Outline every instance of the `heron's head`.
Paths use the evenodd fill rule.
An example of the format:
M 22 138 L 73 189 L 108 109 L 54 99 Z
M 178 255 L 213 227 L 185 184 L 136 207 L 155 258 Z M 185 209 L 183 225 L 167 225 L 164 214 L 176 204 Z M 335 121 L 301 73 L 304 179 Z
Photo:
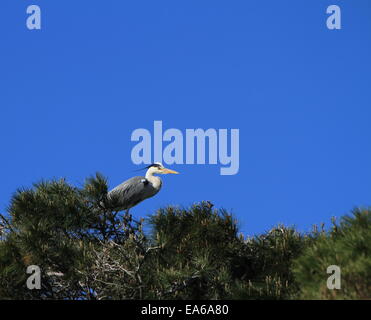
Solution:
M 149 172 L 150 172 L 153 174 L 179 174 L 179 172 L 165 168 L 161 163 L 157 162 L 152 164 L 147 167 Z

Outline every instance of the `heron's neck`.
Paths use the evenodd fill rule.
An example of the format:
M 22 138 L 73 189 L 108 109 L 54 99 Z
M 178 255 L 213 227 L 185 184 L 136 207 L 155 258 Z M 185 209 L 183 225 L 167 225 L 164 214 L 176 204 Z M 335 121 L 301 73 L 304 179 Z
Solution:
M 161 179 L 157 176 L 153 175 L 153 173 L 151 172 L 147 172 L 145 176 L 145 177 L 152 185 L 155 189 L 159 189 L 160 188 L 162 183 Z

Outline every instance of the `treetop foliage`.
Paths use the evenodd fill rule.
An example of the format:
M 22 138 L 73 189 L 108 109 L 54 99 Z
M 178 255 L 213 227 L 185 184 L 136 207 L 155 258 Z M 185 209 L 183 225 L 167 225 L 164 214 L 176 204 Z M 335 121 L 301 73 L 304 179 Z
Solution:
M 366 299 L 371 297 L 371 209 L 355 209 L 350 216 L 345 216 L 328 231 L 316 228 L 310 233 L 299 233 L 294 228 L 278 225 L 265 233 L 248 238 L 239 233 L 237 221 L 227 210 L 214 208 L 212 202 L 204 201 L 187 208 L 168 206 L 150 214 L 147 219 L 135 220 L 130 213 L 113 211 L 104 206 L 108 188 L 107 181 L 100 173 L 86 180 L 82 187 L 74 187 L 63 179 L 39 182 L 28 189 L 18 189 L 10 201 L 7 214 L 0 215 L 0 299 L 196 299 Z M 342 272 L 342 290 L 329 290 L 326 286 L 327 275 L 326 270 L 329 265 L 339 265 Z M 28 290 L 26 283 L 28 276 L 26 270 L 29 265 L 38 265 L 41 270 L 41 289 Z

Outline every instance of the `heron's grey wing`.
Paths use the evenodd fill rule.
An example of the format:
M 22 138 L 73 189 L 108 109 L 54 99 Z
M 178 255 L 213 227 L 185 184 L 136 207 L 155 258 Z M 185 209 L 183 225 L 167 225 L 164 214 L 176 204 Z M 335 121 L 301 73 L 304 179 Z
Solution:
M 124 210 L 129 208 L 135 205 L 140 202 L 146 198 L 146 186 L 148 185 L 148 181 L 143 177 L 137 176 L 139 177 L 134 177 L 122 183 L 113 189 L 108 193 L 107 198 L 109 201 L 111 206 L 120 210 Z

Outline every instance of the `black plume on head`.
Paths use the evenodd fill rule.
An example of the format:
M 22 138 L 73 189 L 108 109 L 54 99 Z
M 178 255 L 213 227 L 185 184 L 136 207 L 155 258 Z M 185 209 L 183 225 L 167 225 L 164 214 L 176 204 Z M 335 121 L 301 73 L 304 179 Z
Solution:
M 154 163 L 146 167 L 147 168 L 154 167 L 161 168 L 161 165 L 157 163 Z
M 137 171 L 146 170 L 144 169 L 149 169 L 150 167 L 154 167 L 161 168 L 161 165 L 157 163 L 153 163 L 143 168 L 137 170 L 133 170 L 136 172 Z

